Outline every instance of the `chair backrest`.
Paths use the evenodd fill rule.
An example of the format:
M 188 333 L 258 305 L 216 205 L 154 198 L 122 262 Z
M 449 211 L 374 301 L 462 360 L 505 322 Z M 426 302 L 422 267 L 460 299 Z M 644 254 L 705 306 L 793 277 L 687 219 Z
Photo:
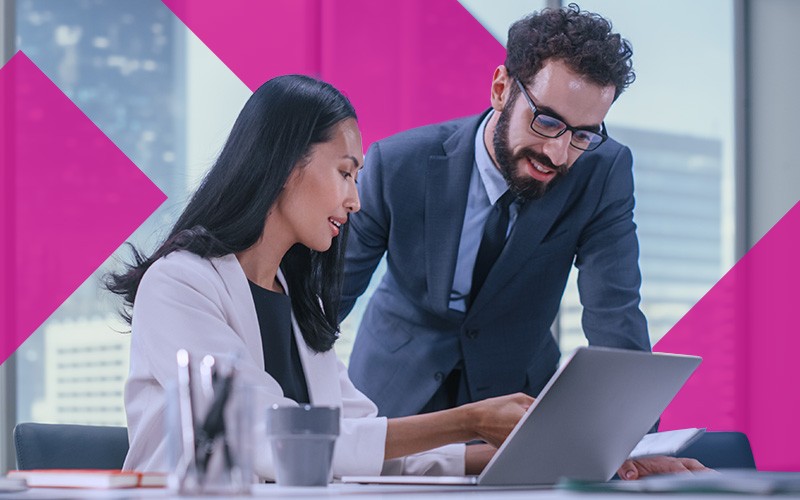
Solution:
M 716 469 L 723 468 L 757 468 L 754 459 L 749 441 L 746 435 L 740 432 L 706 432 L 696 441 L 679 454 L 683 457 L 695 458 L 708 467 Z
M 18 470 L 42 469 L 121 469 L 129 446 L 126 427 L 28 423 L 19 423 L 13 431 Z

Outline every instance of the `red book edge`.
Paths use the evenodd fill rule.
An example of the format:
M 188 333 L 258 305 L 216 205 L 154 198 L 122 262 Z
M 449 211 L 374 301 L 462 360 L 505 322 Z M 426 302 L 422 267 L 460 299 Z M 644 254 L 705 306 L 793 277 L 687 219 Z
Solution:
M 13 470 L 8 472 L 8 477 L 24 477 L 29 474 L 71 475 L 76 474 L 87 474 L 112 477 L 127 476 L 135 476 L 137 479 L 137 483 L 126 487 L 160 488 L 166 487 L 167 479 L 167 474 L 155 472 L 143 472 L 108 469 L 31 469 L 29 470 Z M 144 480 L 152 484 L 143 484 Z M 74 488 L 80 488 L 80 486 L 71 486 Z

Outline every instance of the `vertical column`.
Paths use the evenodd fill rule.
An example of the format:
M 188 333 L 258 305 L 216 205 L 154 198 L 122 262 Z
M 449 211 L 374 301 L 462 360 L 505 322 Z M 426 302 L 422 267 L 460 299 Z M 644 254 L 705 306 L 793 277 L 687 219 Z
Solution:
M 796 151 L 797 121 L 800 111 L 797 83 L 800 79 L 800 62 L 796 56 L 800 43 L 797 22 L 800 17 L 800 2 L 793 0 L 747 0 L 747 103 L 746 137 L 748 150 L 747 196 L 749 201 L 747 244 L 751 248 L 783 217 L 782 227 L 770 234 L 770 256 L 750 269 L 751 281 L 760 280 L 761 286 L 750 291 L 748 302 L 752 307 L 746 340 L 742 347 L 747 354 L 746 404 L 748 433 L 754 444 L 757 460 L 761 454 L 765 458 L 757 465 L 767 470 L 796 470 L 800 460 L 786 445 L 800 440 L 795 416 L 800 409 L 800 396 L 797 388 L 800 378 L 796 356 L 800 346 L 796 316 L 800 270 L 796 260 L 800 244 L 795 227 L 799 225 L 800 175 Z
M 8 341 L 14 330 L 16 308 L 13 302 L 15 246 L 14 241 L 15 230 L 14 225 L 15 201 L 13 160 L 15 149 L 8 125 L 13 123 L 13 109 L 6 109 L 0 104 L 0 120 L 4 120 L 0 127 L 0 344 Z M 16 380 L 15 357 L 11 356 L 0 367 L 0 476 L 15 467 L 14 450 L 12 438 L 12 429 L 16 422 Z M 15 39 L 15 0 L 0 0 L 0 67 L 4 66 L 14 53 Z M 0 83 L 0 102 L 13 103 L 14 101 L 9 94 L 14 90 L 10 81 L 6 84 Z
M 748 240 L 748 248 L 755 244 L 800 198 L 800 169 L 797 165 L 796 141 L 797 119 L 800 114 L 800 101 L 797 90 L 797 83 L 800 79 L 800 61 L 791 55 L 800 49 L 800 37 L 797 30 L 797 21 L 800 17 L 800 4 L 794 0 L 747 0 L 748 53 L 747 72 L 749 83 L 747 99 L 749 103 L 747 129 L 749 145 L 749 196 L 751 200 L 750 220 L 751 224 Z

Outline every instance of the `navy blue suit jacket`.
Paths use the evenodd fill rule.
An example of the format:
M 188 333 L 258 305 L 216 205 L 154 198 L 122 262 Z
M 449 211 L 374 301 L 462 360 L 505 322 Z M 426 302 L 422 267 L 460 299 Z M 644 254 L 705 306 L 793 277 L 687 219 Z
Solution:
M 460 360 L 471 401 L 521 391 L 536 396 L 557 368 L 560 351 L 550 331 L 573 263 L 577 266 L 585 335 L 592 345 L 647 350 L 651 349 L 645 319 L 639 308 L 641 276 L 638 265 L 638 244 L 633 217 L 632 157 L 629 149 L 610 139 L 593 152 L 584 153 L 544 197 L 523 205 L 504 249 L 466 315 L 448 309 L 474 154 L 475 133 L 483 116 L 475 116 L 403 132 L 372 145 L 358 183 L 362 209 L 351 217 L 346 258 L 342 316 L 348 313 L 357 297 L 362 294 L 383 254 L 387 252 L 388 269 L 368 305 L 357 335 L 348 371 L 356 386 L 376 403 L 384 416 L 417 414 Z

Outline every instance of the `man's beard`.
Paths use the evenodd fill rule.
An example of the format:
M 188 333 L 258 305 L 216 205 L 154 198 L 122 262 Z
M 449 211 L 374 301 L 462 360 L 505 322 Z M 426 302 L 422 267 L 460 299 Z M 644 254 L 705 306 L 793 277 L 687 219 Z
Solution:
M 562 177 L 567 173 L 566 164 L 556 168 L 547 156 L 525 147 L 514 155 L 509 145 L 509 126 L 512 101 L 504 109 L 501 113 L 495 128 L 493 139 L 493 145 L 497 164 L 512 193 L 521 198 L 528 201 L 540 198 Z M 527 161 L 527 157 L 555 171 L 555 175 L 550 181 L 545 183 L 525 174 L 519 172 L 518 164 L 522 161 Z

